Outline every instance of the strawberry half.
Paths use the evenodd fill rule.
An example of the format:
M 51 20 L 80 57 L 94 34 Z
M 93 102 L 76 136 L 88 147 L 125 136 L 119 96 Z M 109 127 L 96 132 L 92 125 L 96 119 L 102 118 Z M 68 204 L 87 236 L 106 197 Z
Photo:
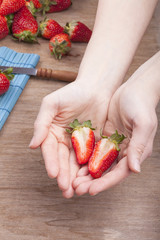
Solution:
M 72 130 L 66 129 L 67 132 L 72 133 L 71 139 L 74 150 L 76 155 L 77 161 L 80 164 L 84 164 L 88 162 L 91 155 L 93 151 L 95 143 L 95 138 L 93 130 L 96 130 L 93 128 L 90 120 L 86 121 L 81 124 L 76 118 L 69 126 L 73 129 Z
M 12 68 L 8 68 L 4 71 L 1 71 L 0 69 L 0 95 L 1 95 L 8 91 L 10 84 L 10 79 L 11 81 L 14 77 L 14 75 L 12 73 L 13 68 L 12 70 Z
M 85 24 L 79 21 L 74 21 L 66 23 L 66 25 L 64 29 L 64 30 L 69 36 L 71 41 L 74 42 L 87 42 L 85 43 L 89 42 L 90 38 L 91 38 L 92 32 Z
M 120 135 L 118 133 L 118 131 L 117 131 L 109 137 L 101 135 L 102 139 L 98 141 L 95 145 L 92 156 L 91 157 L 88 165 L 89 171 L 92 177 L 97 178 L 101 177 L 101 176 L 103 173 L 105 171 L 110 167 L 117 158 L 120 150 L 118 144 L 122 143 L 122 142 L 125 138 L 124 134 Z

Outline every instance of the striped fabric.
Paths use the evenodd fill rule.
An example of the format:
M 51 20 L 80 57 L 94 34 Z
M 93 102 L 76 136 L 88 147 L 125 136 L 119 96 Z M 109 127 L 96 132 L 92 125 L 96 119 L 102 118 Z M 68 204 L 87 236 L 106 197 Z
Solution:
M 9 90 L 4 94 L 0 96 L 0 130 L 1 130 L 4 124 L 13 108 L 16 103 L 26 84 L 30 76 L 23 74 L 17 74 L 11 82 L 10 85 Z M 26 67 L 36 67 L 37 64 L 40 58 L 40 56 L 36 54 L 20 53 L 17 52 L 11 49 L 4 46 L 0 48 L 0 65 L 5 66 Z

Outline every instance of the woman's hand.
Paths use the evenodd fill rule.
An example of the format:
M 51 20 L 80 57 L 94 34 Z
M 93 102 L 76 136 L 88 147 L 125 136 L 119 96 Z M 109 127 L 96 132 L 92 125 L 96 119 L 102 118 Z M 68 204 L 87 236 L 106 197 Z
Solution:
M 73 185 L 78 195 L 81 195 L 88 192 L 92 195 L 94 195 L 115 185 L 128 176 L 131 171 L 136 172 L 140 172 L 140 164 L 148 157 L 149 157 L 152 151 L 153 143 L 157 128 L 157 118 L 155 109 L 159 100 L 160 86 L 160 52 L 159 52 L 136 71 L 131 78 L 116 91 L 111 100 L 109 108 L 108 117 L 104 130 L 104 135 L 111 135 L 117 129 L 119 133 L 123 133 L 127 138 L 121 146 L 121 151 L 119 157 L 119 162 L 107 173 L 98 179 L 94 179 L 89 175 L 87 166 L 80 169 L 75 180 Z
M 63 192 L 64 197 L 68 198 L 72 197 L 74 192 L 72 187 L 72 183 L 76 176 L 77 172 L 80 168 L 76 160 L 75 154 L 71 145 L 71 137 L 65 130 L 73 120 L 77 118 L 81 122 L 88 120 L 92 120 L 92 126 L 96 128 L 95 134 L 98 135 L 99 130 L 105 123 L 108 104 L 110 98 L 109 94 L 103 94 L 99 92 L 95 93 L 92 89 L 83 88 L 83 86 L 78 83 L 74 82 L 50 94 L 43 99 L 40 109 L 39 113 L 35 122 L 34 131 L 34 135 L 30 144 L 30 148 L 37 148 L 39 145 L 41 148 L 47 172 L 50 178 L 57 178 L 58 183 L 59 187 Z

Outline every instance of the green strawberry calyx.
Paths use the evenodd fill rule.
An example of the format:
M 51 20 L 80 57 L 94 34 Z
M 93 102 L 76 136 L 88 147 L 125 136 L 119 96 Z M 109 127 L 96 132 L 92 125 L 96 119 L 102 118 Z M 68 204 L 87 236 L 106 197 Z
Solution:
M 14 74 L 12 74 L 13 70 L 13 68 L 8 68 L 3 71 L 0 69 L 0 74 L 4 74 L 9 81 L 10 81 L 14 78 Z
M 63 55 L 67 54 L 70 50 L 71 49 L 68 45 L 67 47 L 68 43 L 66 40 L 61 41 L 63 42 L 58 42 L 58 41 L 56 38 L 54 44 L 52 41 L 51 43 L 51 47 L 52 45 L 53 49 L 51 53 L 55 56 L 55 58 L 60 60 L 61 59 Z
M 41 1 L 42 5 L 41 11 L 42 9 L 42 14 L 45 15 L 45 13 L 49 11 L 51 6 L 53 5 L 57 5 L 57 2 L 56 1 L 44 0 L 45 1 Z
M 27 30 L 25 31 L 24 31 L 20 33 L 16 34 L 14 32 L 13 36 L 15 37 L 14 40 L 25 41 L 23 42 L 34 43 L 38 43 L 37 38 L 37 33 L 35 34 L 34 35 L 31 31 Z
M 78 22 L 74 20 L 75 21 L 67 22 L 64 28 L 64 32 L 68 34 L 70 37 L 72 33 L 75 29 L 75 28 L 78 24 Z
M 79 119 L 75 119 L 72 123 L 69 124 L 69 127 L 72 129 L 67 129 L 65 130 L 69 133 L 73 133 L 74 131 L 84 127 L 91 128 L 89 129 L 94 130 L 97 128 L 92 128 L 92 125 L 91 120 L 83 121 L 85 122 L 81 123 L 77 120 Z
M 121 144 L 124 139 L 127 138 L 122 134 L 121 136 L 116 129 L 115 133 L 110 136 L 110 137 L 102 135 L 102 130 L 101 128 L 100 136 L 103 138 L 105 138 L 114 143 L 116 147 L 117 151 L 120 151 L 119 144 Z

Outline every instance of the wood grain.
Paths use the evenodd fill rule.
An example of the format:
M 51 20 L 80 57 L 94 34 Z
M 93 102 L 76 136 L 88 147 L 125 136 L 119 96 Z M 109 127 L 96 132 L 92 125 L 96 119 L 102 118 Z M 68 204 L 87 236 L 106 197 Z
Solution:
M 42 98 L 51 92 L 63 87 L 67 83 L 31 78 L 30 79 L 0 134 L 0 239 L 5 240 L 46 240 L 50 239 L 63 240 L 136 240 L 160 240 L 160 189 L 159 185 L 160 179 L 160 130 L 158 129 L 155 139 L 153 153 L 151 157 L 144 162 L 141 175 L 132 175 L 121 184 L 94 197 L 86 195 L 82 197 L 76 196 L 69 200 L 63 198 L 55 180 L 50 180 L 46 173 L 40 149 L 32 151 L 28 147 L 33 131 L 33 127 L 34 121 L 37 115 Z M 52 68 L 58 70 L 65 70 L 77 72 L 87 44 L 73 44 L 71 55 L 59 61 L 56 60 L 50 55 L 48 47 L 48 41 L 40 39 L 38 45 L 32 45 L 14 42 L 9 36 L 0 42 L 0 46 L 4 45 L 20 52 L 37 53 L 41 56 L 37 67 L 48 68 Z M 126 77 L 127 78 L 144 62 L 155 53 L 160 47 L 160 2 L 152 20 L 136 53 L 136 55 Z M 92 29 L 96 12 L 97 0 L 74 0 L 70 9 L 61 13 L 50 14 L 53 18 L 63 25 L 68 21 L 75 19 L 83 20 Z M 160 122 L 160 105 L 158 105 L 157 110 L 158 118 Z

